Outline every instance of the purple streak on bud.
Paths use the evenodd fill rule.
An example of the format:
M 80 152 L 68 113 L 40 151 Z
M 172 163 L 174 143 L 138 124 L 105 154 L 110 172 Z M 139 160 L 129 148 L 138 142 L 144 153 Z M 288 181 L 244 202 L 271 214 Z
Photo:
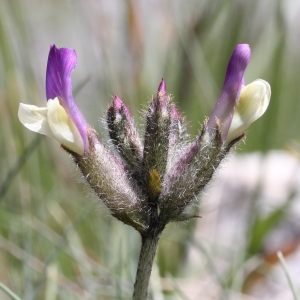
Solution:
M 164 80 L 163 77 L 158 88 L 158 93 L 160 93 L 165 94 L 166 92 L 166 85 Z
M 243 76 L 247 66 L 250 60 L 251 52 L 249 45 L 245 44 L 240 44 L 236 46 L 236 47 L 230 59 L 227 69 L 223 87 L 221 94 L 217 102 L 209 119 L 207 128 L 209 133 L 212 135 L 216 128 L 217 119 L 220 124 L 221 133 L 223 142 L 225 141 L 229 130 L 234 112 L 235 107 L 239 97 L 242 83 L 244 85 L 244 80 Z
M 173 119 L 177 119 L 175 120 L 180 119 L 181 119 L 180 113 L 179 112 L 175 106 L 173 106 L 172 109 L 171 114 L 171 118 Z
M 72 84 L 70 75 L 77 63 L 76 51 L 68 48 L 62 48 L 58 49 L 54 44 L 50 48 L 48 59 L 46 75 L 46 94 L 47 100 L 51 99 L 55 99 L 57 97 L 69 116 L 72 120 L 76 126 L 83 140 L 85 154 L 88 150 L 88 145 L 87 132 L 88 124 L 73 98 L 72 93 Z
M 169 151 L 171 155 L 173 155 L 172 150 L 176 148 L 179 146 L 178 143 L 180 139 L 182 123 L 182 119 L 179 112 L 175 106 L 173 106 L 171 110 L 171 123 L 169 139 Z
M 167 164 L 167 169 L 169 169 L 173 162 L 173 161 L 177 155 L 178 149 L 180 149 L 182 145 L 181 140 L 182 122 L 181 117 L 176 107 L 172 105 L 170 116 L 170 122 L 171 122 L 170 126 L 169 137 L 169 146 Z

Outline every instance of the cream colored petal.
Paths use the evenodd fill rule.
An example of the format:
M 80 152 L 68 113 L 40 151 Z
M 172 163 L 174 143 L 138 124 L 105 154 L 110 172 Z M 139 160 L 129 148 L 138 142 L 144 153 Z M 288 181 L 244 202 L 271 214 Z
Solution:
M 69 117 L 67 113 L 64 108 L 60 104 L 58 98 L 53 99 L 55 100 L 48 100 L 47 104 L 48 110 L 47 117 L 49 126 L 55 139 L 59 141 L 63 145 L 73 151 L 81 155 L 84 153 L 84 146 L 82 138 L 77 128 L 73 122 Z
M 226 142 L 228 143 L 241 134 L 256 120 L 262 116 L 265 112 L 269 104 L 271 95 L 271 91 L 269 83 L 263 80 L 259 79 L 246 86 L 242 87 L 241 93 L 236 107 L 231 125 L 229 131 Z
M 32 131 L 52 137 L 54 137 L 48 123 L 47 119 L 47 115 L 48 109 L 43 107 L 41 108 L 37 107 L 37 106 L 20 103 L 19 107 L 18 116 L 21 123 L 26 127 Z

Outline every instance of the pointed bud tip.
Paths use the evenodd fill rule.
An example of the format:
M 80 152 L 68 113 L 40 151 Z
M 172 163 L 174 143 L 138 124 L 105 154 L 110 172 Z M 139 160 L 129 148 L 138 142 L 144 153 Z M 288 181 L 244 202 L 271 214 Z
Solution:
M 116 113 L 121 113 L 122 110 L 122 108 L 125 113 L 127 118 L 131 118 L 131 117 L 130 113 L 128 109 L 121 99 L 116 95 L 114 95 L 114 99 L 113 100 L 112 105 Z
M 116 110 L 121 110 L 121 108 L 123 104 L 122 100 L 121 100 L 115 93 L 113 101 L 113 106 L 114 106 Z
M 164 80 L 163 77 L 158 88 L 158 93 L 166 93 L 166 85 Z

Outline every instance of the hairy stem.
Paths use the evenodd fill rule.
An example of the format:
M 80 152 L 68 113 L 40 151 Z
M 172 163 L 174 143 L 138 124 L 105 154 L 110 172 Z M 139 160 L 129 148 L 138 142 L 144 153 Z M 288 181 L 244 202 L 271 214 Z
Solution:
M 132 300 L 146 300 L 148 291 L 148 286 L 152 268 L 155 255 L 158 243 L 159 238 L 162 231 L 157 228 L 148 231 L 146 235 L 142 235 L 142 244 L 140 254 L 134 287 L 134 291 Z

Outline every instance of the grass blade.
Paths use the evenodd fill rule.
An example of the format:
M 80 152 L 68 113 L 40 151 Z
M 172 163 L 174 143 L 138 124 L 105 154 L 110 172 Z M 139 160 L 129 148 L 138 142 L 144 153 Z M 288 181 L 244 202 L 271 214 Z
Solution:
M 2 290 L 9 296 L 13 299 L 16 300 L 21 300 L 21 298 L 20 298 L 5 285 L 4 284 L 0 282 L 0 289 Z
M 295 287 L 292 280 L 287 267 L 285 260 L 281 251 L 278 251 L 277 254 L 278 257 L 282 266 L 284 272 L 288 281 L 289 285 L 291 289 L 295 300 L 299 300 L 299 296 L 298 298 L 295 288 Z

